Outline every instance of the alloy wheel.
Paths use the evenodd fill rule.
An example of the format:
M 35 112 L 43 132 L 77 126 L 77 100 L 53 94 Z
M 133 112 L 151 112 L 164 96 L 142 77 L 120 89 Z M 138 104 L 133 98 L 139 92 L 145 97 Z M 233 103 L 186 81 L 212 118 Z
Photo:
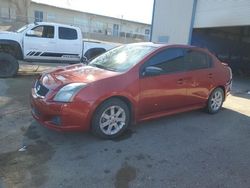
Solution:
M 217 111 L 221 106 L 223 101 L 223 95 L 220 90 L 218 90 L 214 92 L 211 98 L 211 108 L 213 111 Z
M 119 132 L 124 126 L 126 122 L 126 114 L 124 109 L 119 106 L 110 106 L 102 113 L 99 124 L 101 130 L 104 134 L 109 135 L 113 135 Z

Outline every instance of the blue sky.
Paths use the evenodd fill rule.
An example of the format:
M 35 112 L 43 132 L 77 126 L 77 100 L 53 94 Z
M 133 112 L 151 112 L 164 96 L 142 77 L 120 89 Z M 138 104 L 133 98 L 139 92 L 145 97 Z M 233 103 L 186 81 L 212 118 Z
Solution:
M 130 20 L 140 22 L 151 24 L 152 15 L 153 7 L 153 1 L 155 0 L 32 0 L 35 2 L 45 3 L 50 5 L 54 5 L 59 7 L 68 8 L 81 11 L 86 12 L 97 14 Z

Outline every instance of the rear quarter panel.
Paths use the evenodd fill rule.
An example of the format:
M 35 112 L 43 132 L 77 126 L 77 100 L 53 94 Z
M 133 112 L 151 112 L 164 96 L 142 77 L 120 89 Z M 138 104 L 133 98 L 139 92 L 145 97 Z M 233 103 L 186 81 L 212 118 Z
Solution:
M 225 64 L 225 65 L 220 61 L 217 58 L 214 63 L 215 65 L 215 73 L 214 77 L 215 83 L 215 88 L 218 87 L 223 87 L 223 88 L 225 92 L 225 97 L 230 90 L 229 86 L 230 87 L 232 80 L 232 75 L 230 67 Z

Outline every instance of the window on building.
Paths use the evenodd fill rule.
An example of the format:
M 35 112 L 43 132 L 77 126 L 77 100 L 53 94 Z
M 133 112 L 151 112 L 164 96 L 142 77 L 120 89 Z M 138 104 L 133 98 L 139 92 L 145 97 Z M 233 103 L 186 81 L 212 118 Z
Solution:
M 32 36 L 33 37 L 48 38 L 54 38 L 54 26 L 44 26 L 40 25 L 42 26 L 38 26 L 32 29 L 34 33 Z
M 5 7 L 0 7 L 0 14 L 1 18 L 10 18 L 10 12 L 9 8 Z
M 47 21 L 55 21 L 56 19 L 56 14 L 54 13 L 48 13 L 47 16 Z
M 41 11 L 35 11 L 34 14 L 35 18 L 35 22 L 42 22 L 43 20 L 43 12 Z
M 94 32 L 103 33 L 105 28 L 105 24 L 103 22 L 95 21 L 93 24 L 93 26 Z
M 115 37 L 119 36 L 119 25 L 117 24 L 113 24 L 113 36 L 117 36 Z
M 78 17 L 74 17 L 74 24 L 82 26 L 88 26 L 88 24 L 89 24 L 87 19 L 85 18 Z
M 74 29 L 62 27 L 59 27 L 59 39 L 72 40 L 76 40 L 77 38 L 77 31 Z
M 199 51 L 189 50 L 186 53 L 185 58 L 185 62 L 186 60 L 189 70 L 205 69 L 211 67 L 211 60 L 207 54 Z
M 145 29 L 145 35 L 149 35 L 150 34 L 150 30 L 149 29 Z

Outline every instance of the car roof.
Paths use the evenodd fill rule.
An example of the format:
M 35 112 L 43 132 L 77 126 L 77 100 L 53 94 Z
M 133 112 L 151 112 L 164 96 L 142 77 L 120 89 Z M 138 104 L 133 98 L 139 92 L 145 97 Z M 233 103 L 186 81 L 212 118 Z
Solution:
M 191 45 L 178 44 L 170 43 L 163 43 L 147 42 L 139 42 L 137 43 L 131 43 L 128 45 L 133 45 L 137 46 L 135 45 L 144 46 L 150 46 L 159 48 L 166 47 L 178 47 L 193 48 L 199 48 Z
M 148 46 L 155 47 L 157 49 L 162 49 L 170 47 L 173 48 L 180 48 L 195 49 L 199 49 L 203 51 L 209 52 L 209 50 L 205 48 L 197 47 L 199 46 L 194 46 L 186 44 L 182 44 L 168 43 L 163 43 L 147 42 L 140 42 L 136 43 L 131 43 L 128 45 L 133 45 L 137 46 L 135 45 L 142 46 Z
M 64 27 L 73 28 L 77 29 L 78 27 L 70 25 L 63 24 L 51 22 L 34 22 L 35 25 L 46 25 L 59 26 Z

